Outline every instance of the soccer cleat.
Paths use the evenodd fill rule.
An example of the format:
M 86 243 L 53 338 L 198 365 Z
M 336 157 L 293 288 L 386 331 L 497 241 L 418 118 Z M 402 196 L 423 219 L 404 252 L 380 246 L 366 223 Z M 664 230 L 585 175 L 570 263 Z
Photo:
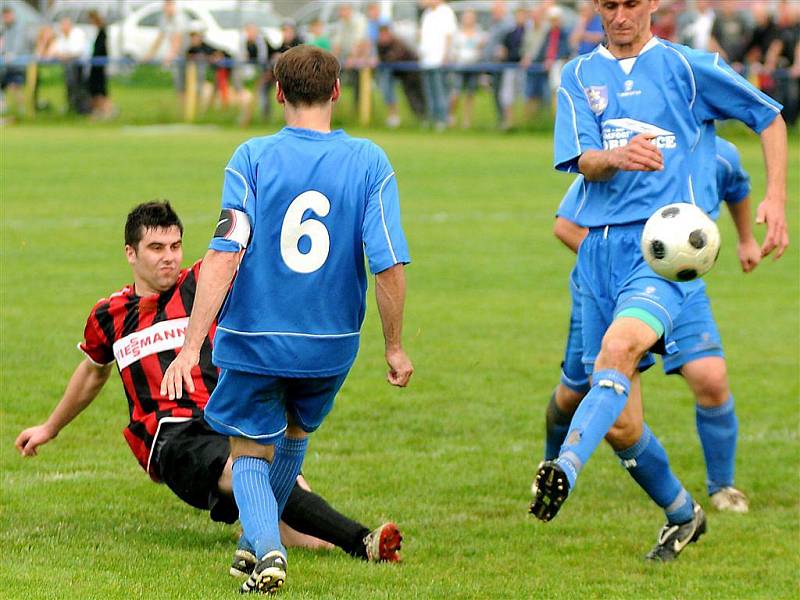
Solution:
M 537 494 L 538 486 L 537 488 L 538 475 L 538 471 L 544 466 L 545 460 L 541 460 L 537 466 L 537 474 L 534 479 L 531 485 L 531 492 L 533 497 L 535 498 Z
M 249 577 L 242 585 L 240 589 L 240 593 L 263 593 L 274 594 L 284 585 L 286 576 L 287 564 L 285 556 L 279 550 L 274 550 L 265 555 L 256 565 Z
M 535 491 L 535 497 L 528 511 L 541 521 L 546 522 L 554 518 L 569 493 L 569 484 L 566 474 L 554 461 L 545 461 L 540 465 L 531 488 Z
M 703 510 L 699 504 L 695 502 L 693 506 L 693 518 L 688 522 L 681 524 L 665 524 L 659 533 L 657 545 L 645 556 L 647 560 L 659 562 L 669 562 L 675 560 L 682 550 L 690 543 L 696 542 L 706 531 L 706 518 Z
M 747 496 L 741 491 L 731 486 L 722 488 L 710 496 L 711 502 L 715 509 L 726 512 L 731 512 L 743 514 L 748 512 L 749 508 L 749 502 Z
M 231 565 L 229 570 L 229 574 L 234 577 L 240 578 L 249 577 L 253 571 L 257 563 L 256 557 L 253 553 L 246 549 L 241 548 L 237 548 Z
M 387 522 L 371 532 L 363 538 L 363 542 L 366 550 L 367 560 L 371 562 L 401 562 L 400 550 L 403 538 L 399 528 L 393 522 Z

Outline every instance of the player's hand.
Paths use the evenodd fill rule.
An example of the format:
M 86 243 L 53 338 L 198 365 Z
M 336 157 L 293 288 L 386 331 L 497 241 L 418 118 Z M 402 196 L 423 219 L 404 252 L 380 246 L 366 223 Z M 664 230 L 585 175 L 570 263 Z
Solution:
M 663 170 L 664 164 L 662 152 L 650 141 L 657 137 L 653 134 L 639 134 L 632 138 L 628 144 L 615 150 L 616 158 L 614 166 L 619 170 L 628 171 L 645 171 L 650 172 Z
M 758 205 L 756 220 L 756 224 L 766 224 L 767 228 L 767 233 L 761 248 L 761 256 L 764 257 L 770 254 L 773 250 L 776 251 L 775 258 L 776 260 L 782 256 L 789 244 L 789 237 L 785 214 L 785 203 L 766 198 Z
M 761 260 L 761 249 L 754 237 L 750 237 L 750 239 L 744 241 L 740 241 L 738 245 L 738 255 L 743 272 L 748 273 L 754 270 Z
M 387 350 L 385 356 L 389 369 L 387 376 L 387 381 L 392 385 L 400 387 L 406 387 L 413 373 L 413 366 L 409 358 L 401 348 L 396 350 Z
M 184 347 L 170 365 L 165 372 L 161 383 L 160 392 L 162 396 L 166 396 L 171 400 L 182 398 L 184 384 L 187 392 L 194 393 L 195 389 L 191 373 L 192 369 L 199 363 L 199 352 L 193 352 L 188 350 Z
M 56 437 L 57 433 L 53 431 L 45 423 L 44 424 L 28 428 L 21 432 L 16 439 L 15 446 L 22 456 L 29 457 L 36 456 L 38 447 L 48 442 Z

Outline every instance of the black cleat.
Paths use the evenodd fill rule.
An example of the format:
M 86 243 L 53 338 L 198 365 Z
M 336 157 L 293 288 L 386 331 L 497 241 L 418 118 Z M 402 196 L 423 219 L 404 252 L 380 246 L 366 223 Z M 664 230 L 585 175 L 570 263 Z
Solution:
M 532 486 L 535 491 L 535 497 L 528 511 L 541 521 L 546 522 L 554 518 L 569 493 L 569 484 L 566 474 L 554 461 L 546 461 L 540 465 Z
M 257 563 L 256 556 L 248 550 L 243 548 L 237 548 L 229 570 L 229 574 L 234 577 L 241 578 L 249 577 L 253 571 Z
M 285 584 L 287 564 L 285 556 L 279 551 L 275 550 L 270 552 L 259 560 L 249 577 L 242 585 L 240 589 L 240 593 L 261 593 L 274 594 Z
M 657 545 L 646 555 L 646 560 L 660 562 L 669 562 L 675 560 L 683 549 L 689 544 L 695 542 L 705 533 L 707 528 L 705 513 L 699 504 L 695 502 L 693 506 L 693 518 L 688 522 L 681 524 L 665 524 L 659 533 Z

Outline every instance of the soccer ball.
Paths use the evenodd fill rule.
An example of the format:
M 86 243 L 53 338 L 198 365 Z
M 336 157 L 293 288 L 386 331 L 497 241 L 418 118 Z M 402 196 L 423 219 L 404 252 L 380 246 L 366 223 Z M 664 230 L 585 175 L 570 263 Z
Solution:
M 684 203 L 674 203 L 658 209 L 647 221 L 643 230 L 641 241 L 641 248 L 645 259 L 652 269 L 661 276 L 674 281 L 690 281 L 707 273 L 714 265 L 718 256 L 720 247 L 720 235 L 717 225 L 708 215 L 695 205 Z

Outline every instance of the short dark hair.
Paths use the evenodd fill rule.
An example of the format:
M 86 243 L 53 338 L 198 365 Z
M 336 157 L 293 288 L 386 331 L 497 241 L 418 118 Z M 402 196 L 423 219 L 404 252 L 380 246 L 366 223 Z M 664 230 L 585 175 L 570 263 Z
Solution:
M 125 244 L 135 248 L 141 240 L 146 230 L 151 229 L 167 229 L 177 225 L 182 236 L 184 229 L 180 219 L 167 200 L 162 201 L 153 201 L 140 204 L 132 209 L 127 217 L 125 228 Z
M 340 66 L 338 61 L 334 55 L 317 47 L 306 45 L 298 45 L 281 54 L 274 68 L 274 72 L 283 92 L 285 100 L 292 105 L 301 105 L 310 106 L 324 103 L 330 100 L 336 81 L 339 76 Z

